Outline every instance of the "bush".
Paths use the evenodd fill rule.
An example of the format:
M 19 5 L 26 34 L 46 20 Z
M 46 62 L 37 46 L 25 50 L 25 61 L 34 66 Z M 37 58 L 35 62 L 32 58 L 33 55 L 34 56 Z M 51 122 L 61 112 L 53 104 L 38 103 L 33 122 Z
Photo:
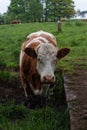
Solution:
M 76 22 L 75 25 L 78 26 L 83 26 L 85 24 L 81 22 Z

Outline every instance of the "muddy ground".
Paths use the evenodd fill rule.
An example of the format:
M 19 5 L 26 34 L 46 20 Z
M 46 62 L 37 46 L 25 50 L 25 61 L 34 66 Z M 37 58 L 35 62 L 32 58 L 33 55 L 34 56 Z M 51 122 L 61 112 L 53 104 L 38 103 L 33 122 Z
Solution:
M 76 73 L 71 75 L 69 74 L 64 73 L 64 84 L 66 95 L 68 105 L 70 113 L 71 126 L 71 130 L 87 130 L 87 70 L 85 69 L 81 69 L 80 66 L 77 70 L 76 68 Z M 0 102 L 3 102 L 11 98 L 14 99 L 17 104 L 24 102 L 25 98 L 24 91 L 20 86 L 20 79 L 14 79 L 14 82 L 8 83 L 8 84 L 4 82 L 4 83 L 0 81 Z
M 6 80 L 6 82 L 1 80 L 0 83 L 0 103 L 3 103 L 7 101 L 8 100 L 13 99 L 14 100 L 16 104 L 22 103 L 25 99 L 24 91 L 21 87 L 20 79 L 18 78 L 13 78 L 15 79 L 10 82 L 7 82 Z
M 61 70 L 57 70 L 55 73 L 56 77 L 56 82 L 55 84 L 50 86 L 50 89 L 49 89 L 47 98 L 45 99 L 42 97 L 38 96 L 34 96 L 34 95 L 30 97 L 29 96 L 29 100 L 27 99 L 26 98 L 24 92 L 24 90 L 21 85 L 20 81 L 20 77 L 15 77 L 10 81 L 8 81 L 4 82 L 6 81 L 2 79 L 1 81 L 0 79 L 0 103 L 4 103 L 10 99 L 11 101 L 11 99 L 15 101 L 14 102 L 15 104 L 19 104 L 23 103 L 27 105 L 26 103 L 29 102 L 31 102 L 31 106 L 29 107 L 37 107 L 40 103 L 42 107 L 44 104 L 45 106 L 44 102 L 46 101 L 47 105 L 51 104 L 57 108 L 65 106 L 66 108 L 67 106 L 65 93 L 63 79 L 63 75 Z M 57 103 L 56 101 L 57 99 Z M 33 101 L 33 105 L 32 103 Z
M 76 73 L 72 75 L 65 75 L 64 80 L 65 78 L 65 87 L 67 99 L 68 105 L 70 111 L 71 125 L 71 130 L 87 130 L 87 70 L 85 69 L 83 69 L 79 67 L 76 69 Z

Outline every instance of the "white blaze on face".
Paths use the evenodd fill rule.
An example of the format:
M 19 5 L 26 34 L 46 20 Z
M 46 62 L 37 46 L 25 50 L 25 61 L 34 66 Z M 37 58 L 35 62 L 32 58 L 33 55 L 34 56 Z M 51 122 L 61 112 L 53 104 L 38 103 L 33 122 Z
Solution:
M 49 44 L 46 43 L 45 45 L 44 43 L 42 44 L 39 46 L 38 46 L 36 50 L 37 54 L 37 70 L 41 77 L 41 81 L 43 82 L 44 81 L 44 77 L 47 76 L 49 76 L 54 77 L 54 81 L 55 81 L 55 77 L 54 74 L 55 68 L 57 61 L 57 51 L 58 51 L 56 47 L 55 47 L 51 44 L 47 43 Z

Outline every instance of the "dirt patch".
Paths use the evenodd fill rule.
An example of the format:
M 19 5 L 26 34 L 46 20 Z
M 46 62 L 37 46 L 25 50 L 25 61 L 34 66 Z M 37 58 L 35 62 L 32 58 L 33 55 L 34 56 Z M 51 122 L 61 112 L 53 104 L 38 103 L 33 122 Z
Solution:
M 6 102 L 9 99 L 13 99 L 16 104 L 24 103 L 26 106 L 29 101 L 29 106 L 31 101 L 31 107 L 33 107 L 37 105 L 37 106 L 42 102 L 42 106 L 43 106 L 45 99 L 39 96 L 34 96 L 33 94 L 30 98 L 29 96 L 29 99 L 26 99 L 23 88 L 21 87 L 20 78 L 21 77 L 16 76 L 18 77 L 12 77 L 10 81 L 9 79 L 9 81 L 2 78 L 0 82 L 0 103 Z M 57 70 L 55 73 L 56 77 L 56 84 L 50 86 L 50 87 L 47 98 L 46 97 L 46 102 L 47 104 L 55 106 L 56 108 L 63 107 L 67 107 L 66 99 L 65 94 L 64 88 L 63 77 L 62 72 L 61 70 Z M 40 101 L 41 100 L 42 100 L 44 101 Z
M 15 99 L 13 100 L 17 103 L 22 103 L 23 102 L 25 98 L 24 91 L 20 86 L 20 82 L 19 78 L 15 78 L 11 81 L 9 82 L 5 81 L 7 82 L 1 80 L 0 83 L 0 103 L 6 102 L 8 99 Z
M 87 130 L 87 70 L 83 69 L 81 69 L 80 67 L 76 70 L 76 74 L 74 75 L 65 75 L 65 87 L 67 99 L 69 110 L 70 108 L 71 127 L 71 130 Z
M 64 75 L 64 85 L 65 87 L 67 101 L 69 109 L 70 114 L 71 126 L 71 130 L 87 130 L 87 70 L 83 69 L 80 68 L 80 66 L 76 69 L 76 73 L 71 75 L 68 74 Z M 17 104 L 22 103 L 23 103 L 25 99 L 24 91 L 21 87 L 20 89 L 20 79 L 18 78 L 14 78 L 13 81 L 8 83 L 4 81 L 0 81 L 0 103 L 4 102 L 9 99 L 14 99 L 14 100 Z M 63 90 L 61 94 L 57 93 L 55 93 L 59 91 L 58 89 L 58 91 L 54 91 L 55 95 L 56 95 L 54 99 L 53 95 L 50 96 L 52 96 L 50 101 L 52 105 L 52 99 L 54 104 L 56 103 L 56 99 L 58 99 L 63 102 L 62 103 L 63 105 L 65 101 L 63 100 L 65 95 Z M 60 82 L 60 84 L 63 83 L 63 81 L 60 81 L 59 82 L 59 77 L 63 80 L 62 77 L 61 72 L 57 72 L 59 73 L 59 76 L 57 79 L 58 79 L 57 84 L 58 82 L 57 87 L 59 83 Z M 56 106 L 59 106 L 59 104 L 56 104 Z M 58 96 L 59 94 L 59 98 Z M 62 94 L 63 96 L 61 96 Z

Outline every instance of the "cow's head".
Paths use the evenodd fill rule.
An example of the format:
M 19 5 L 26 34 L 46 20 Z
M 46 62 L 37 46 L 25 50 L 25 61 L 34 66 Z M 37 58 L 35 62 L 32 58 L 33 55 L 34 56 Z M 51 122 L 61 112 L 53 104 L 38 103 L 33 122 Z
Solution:
M 46 43 L 45 45 L 44 43 L 39 45 L 35 48 L 35 49 L 27 47 L 24 49 L 24 50 L 27 55 L 32 57 L 33 58 L 37 58 L 37 64 L 36 68 L 38 73 L 39 73 L 41 80 L 42 83 L 54 83 L 55 81 L 55 77 L 54 72 L 56 67 L 57 61 L 65 56 L 69 53 L 70 49 L 66 48 L 61 48 L 63 49 L 58 50 L 58 48 L 53 45 L 48 43 L 48 44 Z

